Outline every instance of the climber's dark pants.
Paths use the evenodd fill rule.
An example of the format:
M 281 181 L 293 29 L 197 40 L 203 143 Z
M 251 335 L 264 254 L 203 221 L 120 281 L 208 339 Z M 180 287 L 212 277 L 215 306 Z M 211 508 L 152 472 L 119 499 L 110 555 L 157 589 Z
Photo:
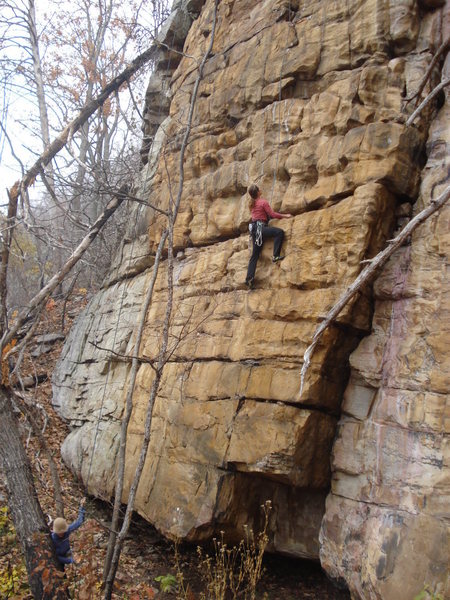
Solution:
M 248 281 L 254 278 L 258 259 L 262 250 L 264 242 L 267 238 L 274 238 L 273 256 L 276 257 L 280 256 L 281 248 L 284 236 L 284 232 L 281 228 L 267 226 L 263 226 L 262 231 L 262 239 L 263 243 L 260 247 L 256 243 L 256 231 L 252 232 L 253 251 L 249 262 L 246 281 Z

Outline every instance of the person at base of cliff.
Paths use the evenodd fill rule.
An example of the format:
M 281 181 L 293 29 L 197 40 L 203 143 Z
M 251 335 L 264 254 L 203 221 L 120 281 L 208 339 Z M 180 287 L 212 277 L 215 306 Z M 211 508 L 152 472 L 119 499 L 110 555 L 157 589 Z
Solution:
M 75 563 L 72 554 L 70 546 L 70 534 L 77 529 L 83 524 L 85 517 L 85 501 L 84 498 L 80 505 L 77 520 L 69 525 L 65 519 L 60 517 L 56 518 L 53 522 L 51 537 L 55 550 L 58 561 L 64 566 L 66 565 Z
M 283 260 L 285 256 L 281 256 L 281 248 L 284 236 L 284 231 L 280 228 L 268 226 L 269 219 L 280 219 L 293 217 L 288 213 L 278 213 L 272 210 L 268 201 L 261 197 L 261 192 L 256 184 L 251 184 L 248 189 L 248 193 L 250 197 L 249 206 L 252 221 L 249 226 L 253 244 L 253 251 L 249 263 L 245 282 L 249 289 L 253 289 L 256 268 L 258 259 L 260 255 L 265 239 L 270 238 L 274 238 L 273 256 L 273 262 L 277 262 Z

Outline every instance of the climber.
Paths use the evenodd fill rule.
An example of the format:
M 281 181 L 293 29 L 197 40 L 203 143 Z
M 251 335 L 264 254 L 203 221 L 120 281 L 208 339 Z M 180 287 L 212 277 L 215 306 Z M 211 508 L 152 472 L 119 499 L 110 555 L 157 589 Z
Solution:
M 268 202 L 261 197 L 261 193 L 257 185 L 253 184 L 248 187 L 248 193 L 250 197 L 249 206 L 252 220 L 249 226 L 253 244 L 253 250 L 248 267 L 247 276 L 245 282 L 249 289 L 253 288 L 257 262 L 262 249 L 263 243 L 266 238 L 274 238 L 273 256 L 272 261 L 275 263 L 285 259 L 280 253 L 284 235 L 284 231 L 280 228 L 268 226 L 269 219 L 279 219 L 293 217 L 288 213 L 278 213 L 272 210 Z
M 68 526 L 66 519 L 59 517 L 54 520 L 51 535 L 52 540 L 58 560 L 63 565 L 75 563 L 71 550 L 69 537 L 71 533 L 77 529 L 83 524 L 85 516 L 85 498 L 80 503 L 78 519 Z

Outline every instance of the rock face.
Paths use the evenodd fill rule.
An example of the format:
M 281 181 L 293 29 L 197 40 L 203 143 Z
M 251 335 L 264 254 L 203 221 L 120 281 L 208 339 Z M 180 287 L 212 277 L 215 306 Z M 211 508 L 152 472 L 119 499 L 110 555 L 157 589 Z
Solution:
M 450 387 L 450 368 L 449 349 L 450 329 L 449 280 L 448 276 L 450 208 L 447 204 L 440 213 L 416 230 L 409 245 L 401 249 L 385 268 L 375 285 L 375 307 L 371 335 L 363 340 L 350 359 L 352 374 L 344 396 L 342 415 L 332 453 L 332 491 L 328 498 L 321 533 L 321 560 L 329 574 L 347 579 L 356 598 L 413 598 L 426 582 L 444 597 L 450 596 L 448 577 L 449 555 L 448 535 L 449 499 L 448 394 Z M 448 185 L 450 130 L 450 106 L 446 103 L 431 126 L 427 147 L 428 160 L 423 175 L 419 199 L 414 208 L 416 213 Z M 444 78 L 450 75 L 450 63 L 447 59 Z
M 393 258 L 375 283 L 344 309 L 317 349 L 300 395 L 302 357 L 319 322 L 361 270 L 363 261 L 375 255 L 408 216 L 439 194 L 447 176 L 448 104 L 431 105 L 407 128 L 404 98 L 414 93 L 446 31 L 448 9 L 414 1 L 349 0 L 300 2 L 296 0 L 223 0 L 219 3 L 215 41 L 200 85 L 186 154 L 180 211 L 175 225 L 174 306 L 170 326 L 169 353 L 153 412 L 150 446 L 135 508 L 165 534 L 201 542 L 222 529 L 232 541 L 243 537 L 244 525 L 258 528 L 261 503 L 272 500 L 270 549 L 296 556 L 319 558 L 331 576 L 348 585 L 354 597 L 390 600 L 415 597 L 426 584 L 442 589 L 446 578 L 448 517 L 448 429 L 444 417 L 449 380 L 448 340 L 448 207 L 427 222 Z M 63 447 L 63 457 L 94 495 L 109 499 L 113 493 L 120 424 L 128 385 L 131 357 L 146 290 L 151 285 L 155 252 L 167 220 L 164 214 L 180 183 L 179 156 L 199 63 L 210 41 L 214 2 L 179 0 L 163 33 L 164 44 L 184 49 L 184 57 L 163 45 L 148 92 L 143 150 L 145 167 L 136 180 L 135 193 L 155 208 L 131 207 L 129 232 L 113 262 L 108 279 L 73 328 L 54 376 L 54 403 L 74 427 Z M 167 260 L 162 260 L 146 322 L 127 444 L 125 503 L 138 457 L 167 305 Z M 255 290 L 248 291 L 243 284 L 249 255 L 246 186 L 256 181 L 275 209 L 295 215 L 276 224 L 285 229 L 284 262 L 271 264 L 271 243 L 266 244 L 258 264 Z M 438 64 L 430 77 L 432 86 L 442 77 Z

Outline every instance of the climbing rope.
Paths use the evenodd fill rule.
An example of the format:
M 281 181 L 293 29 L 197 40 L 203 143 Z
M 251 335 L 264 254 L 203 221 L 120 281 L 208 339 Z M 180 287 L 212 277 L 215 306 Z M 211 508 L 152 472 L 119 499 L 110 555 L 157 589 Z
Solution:
M 286 37 L 286 44 L 281 64 L 279 81 L 278 104 L 278 142 L 277 147 L 275 164 L 273 172 L 273 176 L 272 185 L 270 196 L 270 202 L 272 205 L 273 196 L 277 179 L 277 175 L 279 159 L 279 154 L 281 142 L 281 132 L 282 128 L 281 111 L 282 89 L 283 70 L 285 65 L 286 57 L 289 50 L 289 34 Z M 293 23 L 292 18 L 293 13 L 291 9 L 291 0 L 289 0 L 289 4 L 288 8 L 289 12 L 289 17 L 288 24 L 290 27 L 294 27 Z

